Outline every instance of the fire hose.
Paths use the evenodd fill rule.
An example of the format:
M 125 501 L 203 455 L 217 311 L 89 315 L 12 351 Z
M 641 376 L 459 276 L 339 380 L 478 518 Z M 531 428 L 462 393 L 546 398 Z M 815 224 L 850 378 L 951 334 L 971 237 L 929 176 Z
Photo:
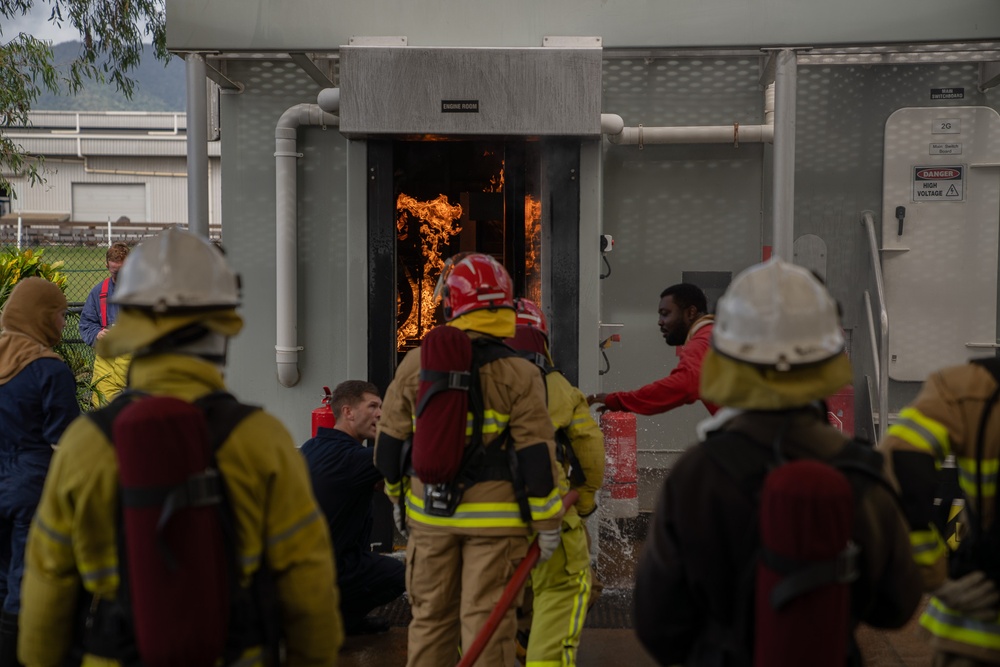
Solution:
M 472 667 L 483 651 L 516 597 L 526 583 L 532 569 L 538 562 L 540 554 L 537 536 L 529 548 L 527 554 L 516 569 L 511 579 L 504 589 L 503 594 L 469 648 L 462 657 L 457 667 Z M 573 505 L 578 498 L 578 493 L 574 490 L 570 490 L 562 499 L 564 511 Z

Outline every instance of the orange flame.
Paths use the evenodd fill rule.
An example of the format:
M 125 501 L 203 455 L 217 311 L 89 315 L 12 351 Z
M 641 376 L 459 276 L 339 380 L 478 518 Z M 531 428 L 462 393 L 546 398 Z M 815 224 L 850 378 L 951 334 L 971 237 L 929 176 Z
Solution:
M 525 263 L 525 296 L 532 301 L 541 306 L 541 201 L 528 194 L 525 198 L 525 248 L 526 252 Z
M 413 305 L 406 321 L 397 332 L 397 349 L 402 349 L 407 340 L 420 339 L 435 325 L 434 319 L 435 303 L 433 295 L 437 280 L 444 265 L 444 256 L 450 239 L 462 230 L 458 221 L 462 215 L 462 205 L 451 205 L 444 193 L 430 201 L 420 201 L 401 192 L 396 201 L 398 238 L 403 241 L 408 237 L 411 216 L 419 221 L 419 232 L 424 263 L 422 277 L 418 278 L 408 275 L 407 279 L 413 294 Z M 401 299 L 397 299 L 397 307 L 401 307 Z
M 494 193 L 498 193 L 503 191 L 505 180 L 505 159 L 501 163 L 499 174 L 490 178 L 490 185 L 484 188 L 483 192 Z M 488 152 L 487 155 L 491 155 Z

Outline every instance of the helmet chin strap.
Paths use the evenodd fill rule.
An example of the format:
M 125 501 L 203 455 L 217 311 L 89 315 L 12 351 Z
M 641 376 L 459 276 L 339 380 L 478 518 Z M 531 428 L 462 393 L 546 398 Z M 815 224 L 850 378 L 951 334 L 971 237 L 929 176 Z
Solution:
M 159 354 L 184 354 L 198 357 L 223 368 L 226 361 L 229 337 L 210 329 L 199 323 L 195 323 L 164 336 L 146 347 L 137 351 L 134 356 L 138 357 Z

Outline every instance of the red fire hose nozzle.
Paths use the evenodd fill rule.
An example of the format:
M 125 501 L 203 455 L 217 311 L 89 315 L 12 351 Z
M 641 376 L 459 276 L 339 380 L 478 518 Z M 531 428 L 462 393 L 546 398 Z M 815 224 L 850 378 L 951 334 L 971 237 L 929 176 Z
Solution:
M 458 667 L 472 667 L 484 649 L 518 594 L 526 583 L 532 569 L 538 561 L 540 556 L 540 549 L 536 538 L 530 546 L 526 556 L 516 569 L 511 579 L 506 586 L 500 599 L 492 611 L 486 622 L 475 638 L 469 649 L 461 658 Z M 574 490 L 570 490 L 562 499 L 564 511 L 573 505 L 578 499 L 578 493 Z

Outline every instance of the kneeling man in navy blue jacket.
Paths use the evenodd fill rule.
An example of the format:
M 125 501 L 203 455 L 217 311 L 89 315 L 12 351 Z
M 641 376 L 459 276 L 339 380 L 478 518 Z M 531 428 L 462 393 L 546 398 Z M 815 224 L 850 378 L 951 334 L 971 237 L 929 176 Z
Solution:
M 382 475 L 374 466 L 372 449 L 364 445 L 364 440 L 373 441 L 381 411 L 381 401 L 377 387 L 369 382 L 350 380 L 340 384 L 334 389 L 330 402 L 336 421 L 334 428 L 319 428 L 316 436 L 304 444 L 301 449 L 308 466 L 315 497 L 326 518 L 335 552 L 342 615 L 347 636 L 387 631 L 389 624 L 384 618 L 367 615 L 371 610 L 392 601 L 404 592 L 405 565 L 401 560 L 370 552 L 373 493 L 383 480 Z

